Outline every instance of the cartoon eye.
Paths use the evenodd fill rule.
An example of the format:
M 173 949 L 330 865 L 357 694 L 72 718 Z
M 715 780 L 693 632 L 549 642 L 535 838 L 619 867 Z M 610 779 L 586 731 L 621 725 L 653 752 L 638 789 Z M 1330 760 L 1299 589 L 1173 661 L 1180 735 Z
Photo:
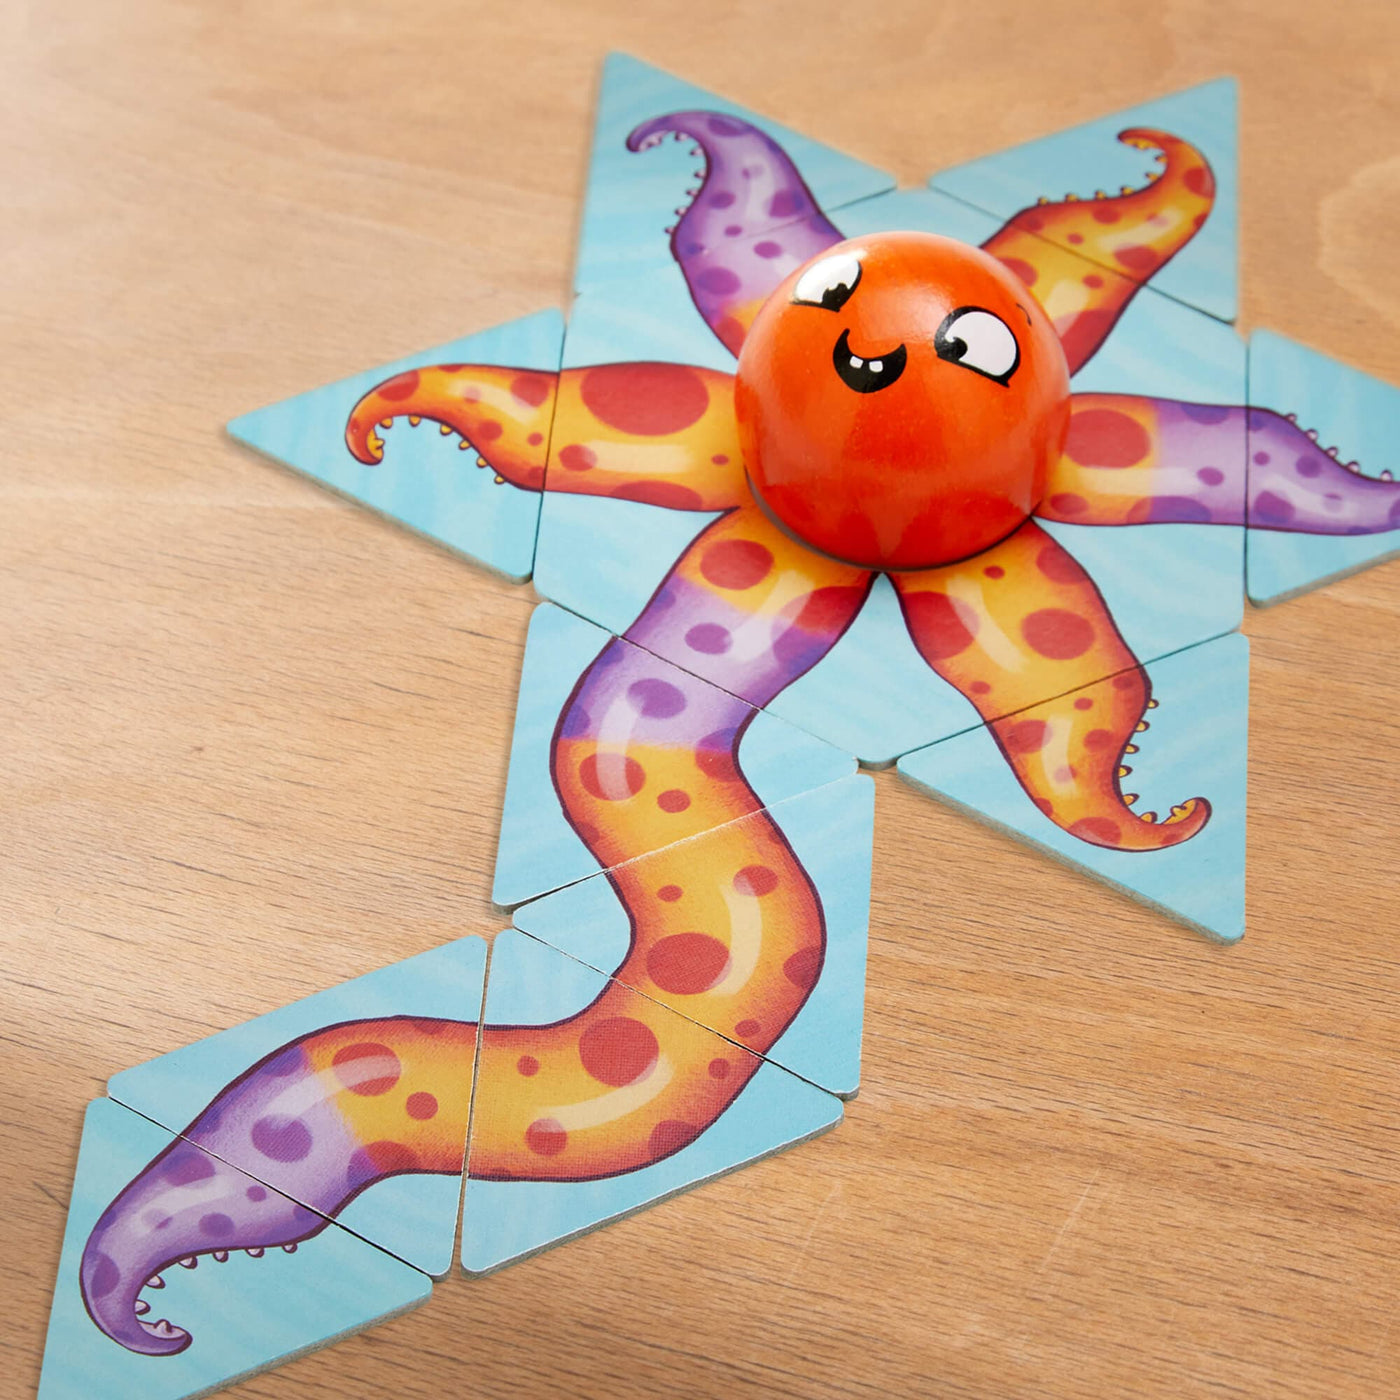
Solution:
M 1019 364 L 1019 346 L 1010 328 L 994 313 L 978 307 L 963 307 L 948 313 L 935 335 L 935 351 L 941 359 L 961 366 L 1006 385 Z
M 836 312 L 844 305 L 857 287 L 861 274 L 861 258 L 863 250 L 847 250 L 822 259 L 809 268 L 799 279 L 792 291 L 791 299 L 794 304 L 805 304 Z

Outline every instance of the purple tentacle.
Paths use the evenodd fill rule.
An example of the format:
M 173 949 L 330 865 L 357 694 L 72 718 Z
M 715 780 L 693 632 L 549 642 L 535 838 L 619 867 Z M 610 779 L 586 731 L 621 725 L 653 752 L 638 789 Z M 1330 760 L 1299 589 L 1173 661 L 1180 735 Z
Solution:
M 328 1221 L 184 1140 L 177 1140 L 118 1195 L 96 1224 L 86 1245 L 80 1268 L 81 1289 L 89 1315 L 103 1332 L 130 1351 L 155 1356 L 176 1354 L 189 1346 L 191 1334 L 165 1319 L 146 1321 L 150 1305 L 138 1296 L 144 1287 L 163 1288 L 162 1271 L 176 1264 L 194 1268 L 199 1255 L 211 1253 L 221 1263 L 236 1248 L 256 1252 L 279 1246 L 292 1247 L 322 1230 Z
M 1400 529 L 1400 481 L 1360 474 L 1357 462 L 1341 464 L 1333 449 L 1321 449 L 1314 434 L 1304 432 L 1291 417 L 1255 407 L 1249 411 L 1249 525 L 1252 529 L 1326 535 L 1365 535 Z
M 843 237 L 823 214 L 799 172 L 780 145 L 747 121 L 715 112 L 689 111 L 659 116 L 637 127 L 626 140 L 629 150 L 640 151 L 659 144 L 667 135 L 693 140 L 705 163 L 699 185 L 671 232 L 671 248 L 699 312 L 723 343 L 736 354 L 755 311 L 789 272 Z

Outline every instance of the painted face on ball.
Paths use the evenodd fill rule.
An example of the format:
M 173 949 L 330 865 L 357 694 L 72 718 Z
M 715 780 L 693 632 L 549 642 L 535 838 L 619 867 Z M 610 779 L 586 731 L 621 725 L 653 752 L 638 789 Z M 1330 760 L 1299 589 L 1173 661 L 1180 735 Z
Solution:
M 741 349 L 736 384 L 736 409 L 745 464 L 759 500 L 790 532 L 826 554 L 867 567 L 898 570 L 930 567 L 971 557 L 1009 535 L 1027 519 L 1042 497 L 1049 468 L 1063 447 L 1069 414 L 1069 373 L 1059 338 L 1024 284 L 988 254 L 950 239 L 922 233 L 886 233 L 842 242 L 791 274 L 761 309 Z

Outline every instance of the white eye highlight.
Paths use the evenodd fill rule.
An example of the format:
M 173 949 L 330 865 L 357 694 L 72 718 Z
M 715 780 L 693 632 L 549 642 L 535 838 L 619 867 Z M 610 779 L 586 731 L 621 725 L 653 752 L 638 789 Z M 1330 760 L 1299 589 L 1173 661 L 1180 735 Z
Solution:
M 1013 333 L 1002 319 L 990 311 L 976 307 L 964 307 L 951 312 L 944 320 L 935 336 L 935 349 L 940 358 L 1006 384 L 1019 365 L 1019 346 Z
M 794 287 L 791 296 L 792 303 L 816 306 L 832 311 L 838 311 L 853 293 L 860 279 L 862 249 L 844 251 L 821 259 L 804 272 Z

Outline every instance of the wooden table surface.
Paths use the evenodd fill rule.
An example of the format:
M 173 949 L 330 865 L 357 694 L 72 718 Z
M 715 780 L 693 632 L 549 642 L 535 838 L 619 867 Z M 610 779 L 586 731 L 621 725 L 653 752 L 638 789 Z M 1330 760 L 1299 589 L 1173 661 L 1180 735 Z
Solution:
M 1264 323 L 1400 383 L 1400 11 L 1391 3 L 1018 2 L 449 4 L 19 0 L 4 7 L 3 455 L 0 464 L 1 878 L 0 1182 L 8 1243 L 0 1395 L 34 1392 L 84 1105 L 116 1070 L 453 937 L 500 927 L 487 897 L 530 590 L 507 585 L 233 446 L 220 426 L 238 412 L 565 299 L 600 57 L 619 46 L 897 173 L 902 180 L 1230 71 L 1242 79 L 1243 328 Z M 1400 1393 L 1400 1231 L 1396 691 L 1400 684 L 1400 563 L 1246 619 L 1253 645 L 1249 933 L 1226 951 L 879 775 L 864 1088 L 837 1133 L 478 1283 L 449 1277 L 423 1310 L 229 1392 L 246 1397 L 813 1397 L 1391 1396 Z

